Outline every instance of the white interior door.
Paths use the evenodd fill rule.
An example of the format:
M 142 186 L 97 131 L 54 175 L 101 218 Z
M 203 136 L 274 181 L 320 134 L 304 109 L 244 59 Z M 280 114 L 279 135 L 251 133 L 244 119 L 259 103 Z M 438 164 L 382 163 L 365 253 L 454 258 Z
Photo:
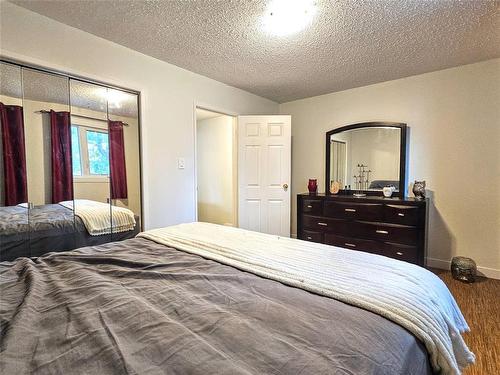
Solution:
M 239 227 L 250 230 L 289 237 L 290 233 L 291 149 L 291 115 L 265 115 L 261 116 L 238 116 L 238 176 L 239 198 Z

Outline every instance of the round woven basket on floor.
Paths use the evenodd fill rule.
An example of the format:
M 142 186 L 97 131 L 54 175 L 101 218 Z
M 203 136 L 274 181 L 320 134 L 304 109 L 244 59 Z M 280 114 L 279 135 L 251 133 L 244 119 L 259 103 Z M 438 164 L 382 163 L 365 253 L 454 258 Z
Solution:
M 453 278 L 465 282 L 471 283 L 475 281 L 477 271 L 477 267 L 475 262 L 470 258 L 458 256 L 452 259 L 451 266 L 451 270 Z

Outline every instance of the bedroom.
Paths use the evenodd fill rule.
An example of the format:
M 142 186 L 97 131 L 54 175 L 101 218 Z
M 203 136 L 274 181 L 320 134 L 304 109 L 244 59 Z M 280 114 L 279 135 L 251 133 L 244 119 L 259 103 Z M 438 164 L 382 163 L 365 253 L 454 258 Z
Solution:
M 490 1 L 462 2 L 409 2 L 317 1 L 305 27 L 291 35 L 275 35 L 261 26 L 268 2 L 172 2 L 57 2 L 1 1 L 1 60 L 22 71 L 37 67 L 39 72 L 138 95 L 137 108 L 140 127 L 138 177 L 141 198 L 139 208 L 130 208 L 137 220 L 134 229 L 144 231 L 196 221 L 197 206 L 195 112 L 197 107 L 232 116 L 291 116 L 291 180 L 279 182 L 288 185 L 290 236 L 297 236 L 297 196 L 308 191 L 308 179 L 317 179 L 318 200 L 326 190 L 326 133 L 344 126 L 369 122 L 394 122 L 407 124 L 405 175 L 405 195 L 412 200 L 412 182 L 426 180 L 427 205 L 425 264 L 446 279 L 472 331 L 463 335 L 477 360 L 464 373 L 495 373 L 498 368 L 498 303 L 500 268 L 499 135 L 500 67 L 498 3 Z M 482 282 L 464 284 L 450 278 L 450 262 L 455 255 L 475 259 L 478 273 L 488 277 Z M 283 288 L 282 284 L 255 276 L 251 281 L 257 283 L 271 300 L 294 296 L 288 288 L 280 294 L 272 288 Z M 36 110 L 68 111 L 73 96 L 69 96 L 63 109 L 43 107 L 24 109 L 25 117 Z M 296 320 L 300 314 L 283 309 L 284 320 Z M 314 308 L 321 310 L 320 301 L 301 293 Z M 242 293 L 227 281 L 223 284 L 240 297 Z M 58 328 L 76 333 L 81 331 L 70 325 Z M 49 358 L 39 355 L 37 364 L 50 363 Z M 270 372 L 268 367 L 254 369 L 248 372 Z M 304 324 L 317 322 L 301 314 Z M 57 342 L 51 356 L 64 347 Z M 153 320 L 154 311 L 141 305 Z M 383 318 L 384 332 L 392 321 Z M 0 361 L 13 353 L 1 351 Z M 203 285 L 190 285 L 190 294 Z M 320 372 L 319 364 L 306 372 Z M 29 119 L 24 118 L 26 132 L 30 129 Z M 323 312 L 319 315 L 328 320 L 334 317 Z M 224 343 L 229 337 L 213 335 Z M 174 363 L 171 371 L 183 372 Z M 24 242 L 24 248 L 31 252 L 31 244 Z M 134 170 L 127 165 L 127 178 Z M 28 207 L 25 222 L 30 224 Z M 280 352 L 276 354 L 291 355 L 292 351 Z M 26 148 L 26 157 L 34 149 Z M 2 314 L 2 322 L 11 320 Z M 194 269 L 207 266 L 197 263 Z M 55 328 L 45 327 L 48 334 Z M 107 367 L 102 373 L 113 372 Z

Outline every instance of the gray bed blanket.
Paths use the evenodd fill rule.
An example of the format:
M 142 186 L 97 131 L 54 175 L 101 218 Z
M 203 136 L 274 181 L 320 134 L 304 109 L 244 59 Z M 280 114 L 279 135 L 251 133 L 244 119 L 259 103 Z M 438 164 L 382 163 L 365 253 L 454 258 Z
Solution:
M 0 373 L 5 374 L 349 374 L 430 374 L 429 362 L 423 345 L 411 334 L 396 324 L 371 312 L 325 297 L 294 288 L 144 239 L 138 238 L 126 241 L 61 253 L 54 253 L 35 259 L 22 258 L 14 262 L 0 263 L 1 326 L 0 359 Z

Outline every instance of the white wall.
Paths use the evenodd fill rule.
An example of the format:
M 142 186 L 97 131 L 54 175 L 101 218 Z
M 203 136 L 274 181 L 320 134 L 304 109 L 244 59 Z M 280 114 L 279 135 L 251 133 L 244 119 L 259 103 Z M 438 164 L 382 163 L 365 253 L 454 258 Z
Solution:
M 141 91 L 142 130 L 145 227 L 151 228 L 195 220 L 194 123 L 194 109 L 196 105 L 230 114 L 271 114 L 279 112 L 279 104 L 182 69 L 68 26 L 9 3 L 1 1 L 0 42 L 2 55 L 84 76 L 109 83 Z M 186 157 L 186 168 L 182 170 L 177 169 L 177 157 Z
M 223 116 L 197 121 L 197 175 L 198 197 L 198 220 L 218 224 L 236 226 L 235 203 L 236 187 L 234 179 L 235 172 L 233 168 L 237 156 L 233 154 L 234 128 L 234 120 L 231 116 Z
M 458 254 L 474 258 L 484 273 L 500 278 L 500 58 L 483 62 L 306 99 L 280 105 L 280 113 L 292 115 L 293 163 L 292 167 L 293 195 L 307 190 L 307 178 L 318 177 L 319 189 L 324 190 L 325 131 L 352 123 L 368 121 L 393 121 L 407 123 L 410 128 L 409 141 L 409 181 L 420 179 L 427 181 L 428 194 L 433 202 L 430 212 L 429 256 L 432 265 L 446 267 L 451 257 Z M 294 203 L 292 218 L 296 217 L 296 208 Z

